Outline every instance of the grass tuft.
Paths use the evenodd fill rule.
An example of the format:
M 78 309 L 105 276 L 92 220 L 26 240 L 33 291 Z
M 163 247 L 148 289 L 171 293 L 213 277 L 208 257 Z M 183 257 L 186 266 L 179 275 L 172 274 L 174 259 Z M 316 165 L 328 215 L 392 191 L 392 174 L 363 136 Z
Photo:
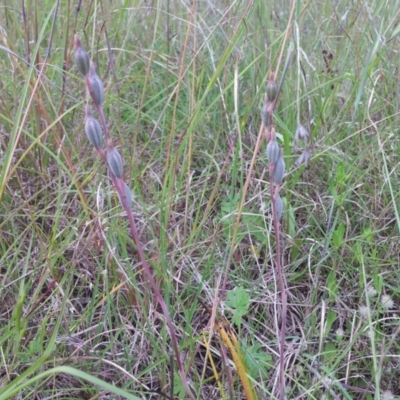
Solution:
M 190 391 L 196 399 L 387 399 L 400 397 L 399 283 L 400 198 L 398 69 L 399 33 L 396 1 L 332 2 L 199 1 L 113 2 L 14 2 L 4 0 L 0 17 L 0 167 L 0 399 L 93 398 L 185 399 Z M 81 76 L 74 62 L 74 32 L 96 67 L 95 71 L 82 57 Z M 273 127 L 278 148 L 267 147 L 264 126 Z M 283 171 L 270 170 L 266 154 L 285 161 Z M 91 110 L 85 110 L 85 86 L 89 84 L 96 101 Z M 138 235 L 130 234 L 133 220 Z

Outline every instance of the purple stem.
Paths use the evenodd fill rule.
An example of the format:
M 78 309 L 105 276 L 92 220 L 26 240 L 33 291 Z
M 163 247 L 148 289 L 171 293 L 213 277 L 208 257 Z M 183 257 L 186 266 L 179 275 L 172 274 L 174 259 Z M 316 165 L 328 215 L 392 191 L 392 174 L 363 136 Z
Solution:
M 110 176 L 115 188 L 121 199 L 129 221 L 132 237 L 136 245 L 140 260 L 142 264 L 145 275 L 155 295 L 157 300 L 161 307 L 165 317 L 167 326 L 170 334 L 174 352 L 182 382 L 188 395 L 191 400 L 196 400 L 188 384 L 187 379 L 180 356 L 180 353 L 177 338 L 170 314 L 160 291 L 152 275 L 150 267 L 146 259 L 136 226 L 134 219 L 132 210 L 129 206 L 126 198 L 122 179 L 118 179 L 110 172 Z M 98 112 L 105 134 L 106 142 L 110 140 L 110 135 L 102 107 L 98 105 L 94 102 L 96 108 Z M 106 161 L 105 151 L 101 149 L 97 149 L 101 157 Z M 88 78 L 85 79 L 87 86 L 88 84 Z
M 283 276 L 283 271 L 281 262 L 280 235 L 280 224 L 277 213 L 276 198 L 278 196 L 281 184 L 276 185 L 273 191 L 274 185 L 273 180 L 274 164 L 269 164 L 269 173 L 270 193 L 272 206 L 274 230 L 275 231 L 276 253 L 276 267 L 281 294 L 282 314 L 281 319 L 280 342 L 280 347 L 279 354 L 280 352 L 279 375 L 280 388 L 279 399 L 281 400 L 285 400 L 285 338 L 286 332 L 287 310 L 287 297 L 286 288 Z M 272 122 L 272 116 L 273 110 L 271 109 L 270 119 Z M 271 135 L 275 135 L 274 129 Z

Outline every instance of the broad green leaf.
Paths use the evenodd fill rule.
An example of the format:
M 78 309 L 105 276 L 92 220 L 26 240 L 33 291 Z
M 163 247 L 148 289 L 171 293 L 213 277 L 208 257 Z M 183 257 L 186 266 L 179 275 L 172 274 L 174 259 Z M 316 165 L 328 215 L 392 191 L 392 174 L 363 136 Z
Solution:
M 248 293 L 244 289 L 240 287 L 236 287 L 235 289 L 228 292 L 227 296 L 226 305 L 233 309 L 232 322 L 237 325 L 241 325 L 241 319 L 248 311 L 250 301 L 250 297 Z

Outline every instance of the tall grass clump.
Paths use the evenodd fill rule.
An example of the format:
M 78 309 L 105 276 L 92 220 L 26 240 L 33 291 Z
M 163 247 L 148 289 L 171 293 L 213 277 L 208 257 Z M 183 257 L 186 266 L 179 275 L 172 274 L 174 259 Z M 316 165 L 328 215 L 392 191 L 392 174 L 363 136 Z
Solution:
M 400 397 L 399 259 L 400 139 L 399 63 L 400 37 L 398 2 L 388 0 L 348 1 L 197 0 L 97 1 L 3 0 L 0 8 L 0 400 L 91 399 L 207 399 L 386 400 Z

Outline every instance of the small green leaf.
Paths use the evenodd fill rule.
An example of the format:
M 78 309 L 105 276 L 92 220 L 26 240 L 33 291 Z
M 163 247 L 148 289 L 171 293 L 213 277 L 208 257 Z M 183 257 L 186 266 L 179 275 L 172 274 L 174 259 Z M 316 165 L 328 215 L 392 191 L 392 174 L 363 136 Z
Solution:
M 222 201 L 221 204 L 220 216 L 224 234 L 228 237 L 230 237 L 230 233 L 234 223 L 236 219 L 236 215 L 235 213 L 237 209 L 240 198 L 240 194 L 238 193 L 227 199 Z M 239 226 L 238 235 L 241 230 Z
M 272 366 L 272 356 L 261 349 L 261 344 L 256 344 L 256 345 L 248 347 L 243 348 L 242 350 L 245 357 L 246 364 L 248 368 L 249 374 L 253 379 L 266 379 L 269 371 Z
M 250 297 L 248 293 L 244 289 L 240 287 L 236 287 L 235 289 L 228 292 L 227 296 L 226 305 L 233 309 L 233 313 L 232 320 L 233 323 L 239 326 L 242 318 L 248 311 L 250 301 Z
M 329 182 L 329 191 L 331 195 L 332 195 L 335 200 L 337 200 L 338 194 L 333 182 L 335 181 L 331 180 Z
M 178 373 L 175 373 L 174 376 L 174 396 L 176 396 L 178 398 L 185 398 L 186 392 L 180 376 Z
M 337 315 L 336 311 L 330 310 L 327 315 L 326 321 L 325 332 L 325 336 L 329 334 L 333 323 L 335 322 Z
M 338 286 L 338 282 L 337 280 L 335 271 L 331 271 L 328 276 L 327 279 L 327 285 L 329 292 L 329 297 L 330 301 L 334 301 L 335 300 L 337 296 Z
M 240 195 L 241 194 L 237 193 L 230 198 L 224 201 L 222 201 L 221 206 L 221 210 L 223 213 L 224 214 L 229 214 L 233 213 L 237 209 L 238 203 L 240 199 Z
M 327 364 L 332 361 L 336 358 L 337 352 L 338 350 L 333 342 L 328 342 L 325 347 L 325 349 L 323 353 L 323 357 L 326 364 L 327 362 Z
M 336 172 L 336 183 L 338 187 L 342 187 L 345 183 L 347 179 L 347 176 L 346 176 L 344 164 L 341 162 L 338 166 Z
M 374 232 L 369 226 L 362 231 L 362 238 L 369 243 L 372 243 L 374 236 Z
M 332 237 L 333 244 L 337 251 L 340 248 L 343 242 L 343 240 L 345 229 L 345 225 L 342 221 L 338 226 L 336 230 L 333 232 Z

